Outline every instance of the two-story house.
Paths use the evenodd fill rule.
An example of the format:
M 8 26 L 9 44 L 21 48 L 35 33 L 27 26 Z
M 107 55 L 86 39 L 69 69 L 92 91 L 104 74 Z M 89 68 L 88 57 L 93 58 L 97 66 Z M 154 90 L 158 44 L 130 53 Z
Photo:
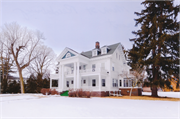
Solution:
M 50 87 L 51 89 L 55 89 L 60 92 L 62 92 L 71 89 L 78 89 L 82 88 L 84 90 L 92 91 L 92 95 L 97 96 L 105 96 L 109 94 L 108 92 L 111 91 L 125 90 L 126 91 L 131 88 L 132 84 L 131 76 L 129 71 L 131 68 L 127 65 L 121 43 L 114 44 L 112 45 L 108 45 L 101 47 L 100 46 L 99 42 L 95 42 L 95 48 L 89 51 L 79 53 L 69 48 L 65 48 L 59 56 L 58 55 L 57 62 L 58 62 L 56 74 L 51 74 L 50 77 Z M 129 74 L 129 76 L 127 77 L 122 76 L 123 72 Z M 134 87 L 137 88 L 139 87 Z

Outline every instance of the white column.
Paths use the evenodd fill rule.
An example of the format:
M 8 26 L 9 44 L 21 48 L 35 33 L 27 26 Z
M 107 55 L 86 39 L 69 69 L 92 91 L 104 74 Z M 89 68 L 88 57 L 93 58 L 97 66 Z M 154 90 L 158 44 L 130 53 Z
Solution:
M 73 71 L 74 75 L 74 91 L 76 88 L 76 84 L 77 86 L 76 79 L 76 62 L 74 62 L 74 73 Z
M 121 82 L 123 88 L 124 86 L 124 79 L 122 77 Z
M 62 66 L 60 64 L 59 69 L 58 75 L 59 74 L 58 86 L 60 93 L 62 90 L 62 85 L 61 87 L 62 81 L 62 76 L 61 78 L 62 74 L 61 71 L 62 73 Z
M 61 87 L 62 85 L 62 91 L 64 91 L 64 65 L 62 65 L 61 76 L 63 77 L 61 78 L 62 82 Z
M 101 75 L 100 73 L 99 76 L 99 91 L 101 91 L 102 82 L 101 84 L 102 81 L 101 76 Z
M 77 87 L 79 90 L 80 86 L 80 82 L 79 71 L 79 62 L 77 62 L 77 80 L 76 78 L 77 82 Z

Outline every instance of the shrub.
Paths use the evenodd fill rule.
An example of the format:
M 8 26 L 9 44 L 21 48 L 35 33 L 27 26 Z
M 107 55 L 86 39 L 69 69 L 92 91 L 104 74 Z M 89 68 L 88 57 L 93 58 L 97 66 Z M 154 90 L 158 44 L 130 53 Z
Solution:
M 91 96 L 91 92 L 89 91 L 83 91 L 83 89 L 79 89 L 73 90 L 74 89 L 69 89 L 69 97 L 85 97 L 90 98 Z
M 58 94 L 58 92 L 54 89 L 52 90 L 48 88 L 49 89 L 43 88 L 42 87 L 41 92 L 43 95 L 48 95 L 53 94 L 51 95 Z
M 58 92 L 54 89 L 49 91 L 50 93 L 51 91 L 51 95 L 56 95 L 54 94 L 58 95 Z
M 73 97 L 73 89 L 69 89 L 68 95 L 70 96 L 68 97 Z
M 85 94 L 86 97 L 89 98 L 91 97 L 91 92 L 90 91 L 86 91 Z
M 42 87 L 41 92 L 43 95 L 46 95 L 46 90 L 47 89 L 43 88 Z

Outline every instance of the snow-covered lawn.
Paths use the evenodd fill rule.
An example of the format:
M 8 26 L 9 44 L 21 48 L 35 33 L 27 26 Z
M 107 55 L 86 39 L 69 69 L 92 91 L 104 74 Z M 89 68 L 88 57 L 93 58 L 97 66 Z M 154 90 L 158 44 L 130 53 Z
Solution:
M 158 96 L 163 97 L 169 97 L 176 98 L 180 98 L 180 92 L 158 92 Z M 142 92 L 142 95 L 149 95 L 150 97 L 151 93 L 152 92 Z
M 53 96 L 44 96 L 40 94 L 14 94 L 10 95 L 2 94 L 0 96 L 0 119 L 40 119 L 51 119 L 55 118 L 56 119 L 65 119 L 63 118 L 70 119 L 94 119 L 98 118 L 104 119 L 108 118 L 115 119 L 180 119 L 180 101 L 161 101 L 139 100 L 118 99 L 106 98 L 100 98 L 94 97 L 89 99 L 87 98 L 76 98 L 62 97 L 57 95 Z M 165 96 L 171 95 L 172 96 L 179 95 L 179 93 L 176 94 L 170 93 Z M 166 95 L 162 92 L 162 96 Z

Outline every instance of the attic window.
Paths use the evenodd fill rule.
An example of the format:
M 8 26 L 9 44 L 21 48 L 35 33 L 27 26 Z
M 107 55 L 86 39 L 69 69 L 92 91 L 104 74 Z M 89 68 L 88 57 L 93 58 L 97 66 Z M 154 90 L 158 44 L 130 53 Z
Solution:
M 68 53 L 66 54 L 66 58 L 68 58 L 72 56 L 70 55 L 72 54 Z
M 92 52 L 92 56 L 97 56 L 97 50 L 93 50 Z
M 102 54 L 106 54 L 106 48 L 103 48 L 102 53 Z

